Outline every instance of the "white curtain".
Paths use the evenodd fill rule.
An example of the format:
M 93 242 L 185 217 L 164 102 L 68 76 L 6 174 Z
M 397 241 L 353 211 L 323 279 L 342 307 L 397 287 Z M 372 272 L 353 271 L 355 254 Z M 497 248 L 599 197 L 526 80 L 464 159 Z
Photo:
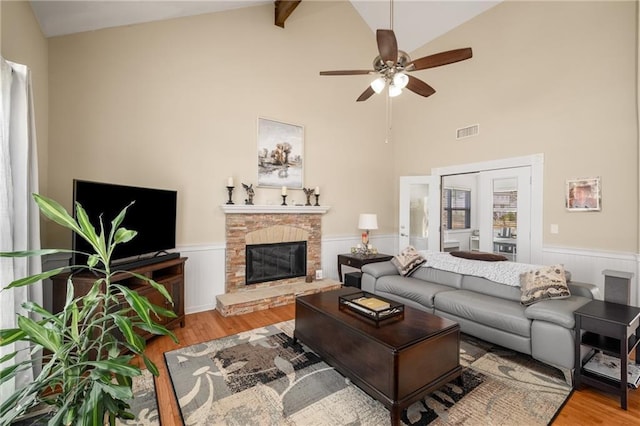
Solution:
M 37 157 L 33 98 L 30 72 L 27 66 L 7 61 L 0 57 L 1 84 L 0 97 L 0 251 L 35 250 L 40 249 L 39 213 L 31 194 L 38 191 Z M 13 259 L 0 257 L 0 286 L 5 290 L 0 292 L 0 328 L 17 328 L 17 313 L 24 313 L 21 304 L 27 301 L 32 301 L 42 305 L 42 283 L 25 287 L 12 289 L 4 289 L 7 284 L 16 279 L 41 272 L 41 261 L 39 257 Z M 16 390 L 33 379 L 34 372 L 29 369 L 15 379 L 0 386 L 0 402 Z M 25 349 L 26 345 L 19 342 L 14 345 L 0 348 L 0 357 L 16 350 Z M 28 350 L 21 350 L 19 359 L 8 362 L 18 362 L 30 356 Z M 3 364 L 3 368 L 9 365 Z

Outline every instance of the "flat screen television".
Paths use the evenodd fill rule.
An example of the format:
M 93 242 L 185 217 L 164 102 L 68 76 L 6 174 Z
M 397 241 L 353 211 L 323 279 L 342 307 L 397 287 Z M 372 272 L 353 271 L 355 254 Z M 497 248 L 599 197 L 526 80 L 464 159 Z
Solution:
M 121 226 L 138 232 L 136 236 L 129 242 L 118 244 L 112 256 L 112 265 L 146 264 L 164 260 L 168 257 L 178 257 L 176 253 L 166 254 L 166 250 L 174 249 L 176 245 L 176 229 L 177 191 L 87 181 L 74 179 L 73 184 L 73 213 L 77 219 L 76 201 L 85 209 L 92 224 L 99 233 L 99 217 L 102 216 L 106 236 L 110 231 L 111 222 L 124 207 L 134 202 L 129 208 Z M 93 248 L 83 239 L 73 232 L 73 250 L 86 253 L 93 253 Z M 87 256 L 80 254 L 73 254 L 73 264 L 78 265 L 86 264 Z

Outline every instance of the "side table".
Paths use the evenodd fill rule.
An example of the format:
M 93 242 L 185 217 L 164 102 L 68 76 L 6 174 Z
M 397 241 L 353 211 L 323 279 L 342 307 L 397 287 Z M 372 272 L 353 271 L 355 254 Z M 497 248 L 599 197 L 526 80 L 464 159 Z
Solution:
M 343 282 L 342 266 L 346 265 L 354 268 L 361 269 L 363 265 L 370 263 L 381 262 L 391 260 L 394 256 L 383 254 L 372 254 L 368 255 L 347 253 L 349 254 L 339 254 L 337 258 L 338 263 L 338 267 L 339 281 Z
M 575 362 L 574 387 L 578 388 L 582 383 L 607 391 L 616 393 L 620 396 L 622 409 L 627 410 L 628 392 L 628 384 L 627 379 L 629 355 L 638 344 L 640 340 L 640 308 L 631 306 L 597 300 L 593 300 L 575 311 Z M 620 380 L 613 380 L 587 372 L 582 368 L 583 364 L 580 349 L 581 344 L 617 357 L 621 359 L 621 375 Z M 636 364 L 640 360 L 636 353 Z

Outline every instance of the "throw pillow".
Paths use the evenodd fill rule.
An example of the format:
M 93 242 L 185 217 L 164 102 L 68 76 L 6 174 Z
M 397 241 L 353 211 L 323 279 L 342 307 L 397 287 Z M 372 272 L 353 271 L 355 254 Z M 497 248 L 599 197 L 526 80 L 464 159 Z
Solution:
M 418 253 L 416 249 L 412 246 L 408 246 L 399 254 L 395 256 L 391 261 L 398 271 L 402 276 L 409 276 L 423 264 L 426 262 L 426 259 Z
M 563 265 L 558 264 L 527 272 L 520 275 L 521 297 L 521 304 L 526 305 L 530 305 L 542 300 L 557 299 L 562 299 L 570 297 L 570 293 L 569 288 L 566 282 L 565 273 Z
M 456 257 L 474 260 L 491 261 L 491 262 L 498 261 L 506 261 L 509 259 L 502 255 L 492 253 L 473 251 L 453 251 L 449 253 Z

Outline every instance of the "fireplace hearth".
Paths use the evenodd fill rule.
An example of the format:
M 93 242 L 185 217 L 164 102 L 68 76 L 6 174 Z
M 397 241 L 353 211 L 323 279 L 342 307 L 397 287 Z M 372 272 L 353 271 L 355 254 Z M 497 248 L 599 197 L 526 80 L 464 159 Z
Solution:
M 246 245 L 246 284 L 249 285 L 264 282 L 306 276 L 307 256 L 307 241 L 290 242 Z

